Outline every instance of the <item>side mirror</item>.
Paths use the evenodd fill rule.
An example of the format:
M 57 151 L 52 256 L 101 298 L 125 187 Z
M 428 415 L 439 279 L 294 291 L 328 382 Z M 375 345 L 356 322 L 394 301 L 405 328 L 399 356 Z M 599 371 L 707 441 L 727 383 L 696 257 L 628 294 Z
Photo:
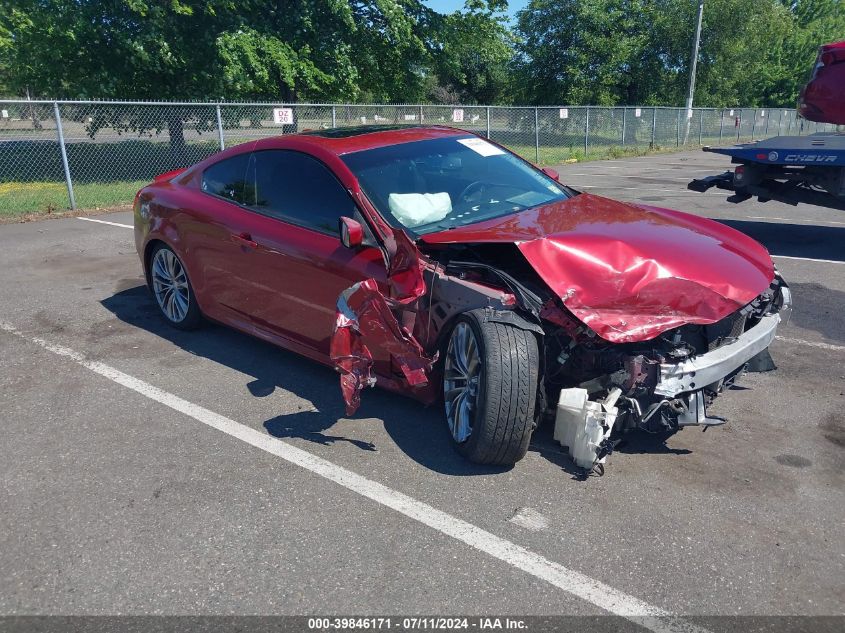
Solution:
M 560 175 L 556 170 L 549 167 L 545 167 L 541 171 L 551 178 L 560 183 Z
M 364 237 L 364 233 L 362 225 L 356 220 L 346 217 L 339 217 L 339 224 L 340 239 L 345 248 L 356 249 L 362 245 Z

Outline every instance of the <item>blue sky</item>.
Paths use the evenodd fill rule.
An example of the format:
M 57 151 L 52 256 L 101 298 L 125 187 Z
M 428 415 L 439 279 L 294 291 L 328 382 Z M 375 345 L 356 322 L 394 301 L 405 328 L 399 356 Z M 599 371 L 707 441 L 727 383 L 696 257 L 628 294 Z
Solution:
M 464 0 L 423 0 L 426 5 L 441 13 L 449 13 L 462 8 L 464 4 Z M 525 7 L 529 0 L 508 0 L 508 14 L 512 21 L 515 13 L 519 10 Z

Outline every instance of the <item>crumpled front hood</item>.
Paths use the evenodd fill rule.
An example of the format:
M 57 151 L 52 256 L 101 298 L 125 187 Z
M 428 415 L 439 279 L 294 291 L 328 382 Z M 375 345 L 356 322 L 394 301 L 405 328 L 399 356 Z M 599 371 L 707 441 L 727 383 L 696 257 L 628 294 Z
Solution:
M 605 340 L 616 343 L 645 341 L 679 325 L 714 323 L 747 304 L 769 286 L 775 273 L 768 251 L 750 237 L 714 221 L 666 209 L 620 202 L 589 194 L 581 194 L 569 199 L 489 221 L 423 236 L 422 241 L 428 244 L 514 242 L 537 273 L 573 314 Z

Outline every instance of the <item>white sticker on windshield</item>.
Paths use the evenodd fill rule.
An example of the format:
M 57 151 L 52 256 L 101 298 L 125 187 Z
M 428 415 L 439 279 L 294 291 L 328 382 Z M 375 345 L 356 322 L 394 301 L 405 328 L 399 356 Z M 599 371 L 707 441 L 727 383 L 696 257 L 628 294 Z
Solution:
M 480 138 L 468 138 L 466 139 L 458 139 L 458 142 L 479 154 L 486 157 L 506 154 L 503 150 L 492 144 Z

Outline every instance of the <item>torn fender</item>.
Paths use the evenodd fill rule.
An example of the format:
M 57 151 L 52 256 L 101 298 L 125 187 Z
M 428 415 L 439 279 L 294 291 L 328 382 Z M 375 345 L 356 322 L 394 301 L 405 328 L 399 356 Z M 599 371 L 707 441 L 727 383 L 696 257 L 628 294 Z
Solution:
M 373 386 L 376 380 L 372 372 L 373 358 L 370 349 L 378 349 L 389 354 L 393 366 L 399 369 L 403 380 L 411 389 L 428 385 L 428 375 L 437 356 L 429 357 L 415 338 L 397 320 L 374 279 L 368 279 L 354 285 L 343 292 L 338 299 L 334 332 L 331 340 L 330 357 L 341 374 L 340 383 L 347 415 L 353 415 L 360 405 L 360 393 L 364 387 Z
M 533 269 L 571 314 L 605 340 L 616 344 L 651 340 L 663 332 L 682 325 L 715 323 L 750 302 L 769 286 L 775 274 L 772 261 L 764 247 L 747 236 L 718 222 L 670 210 L 616 201 L 589 194 L 581 194 L 574 197 L 483 222 L 425 235 L 420 239 L 427 244 L 474 243 L 514 243 Z
M 387 279 L 390 299 L 401 304 L 407 304 L 413 302 L 425 293 L 426 287 L 423 275 L 423 262 L 416 247 L 404 232 L 398 229 L 392 229 L 392 234 L 385 238 L 385 247 L 388 256 Z

